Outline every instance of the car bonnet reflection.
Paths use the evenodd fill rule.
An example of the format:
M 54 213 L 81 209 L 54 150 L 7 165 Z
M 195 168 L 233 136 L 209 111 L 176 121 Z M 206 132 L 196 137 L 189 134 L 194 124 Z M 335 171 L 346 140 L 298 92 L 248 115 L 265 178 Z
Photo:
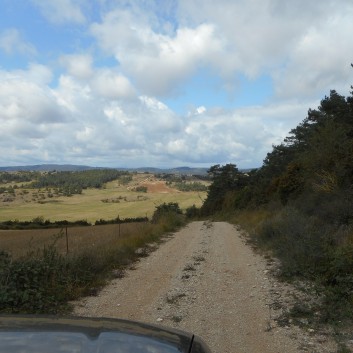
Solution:
M 153 338 L 117 332 L 104 332 L 95 337 L 88 336 L 82 333 L 72 332 L 30 332 L 26 331 L 18 332 L 11 332 L 0 332 L 0 353 L 94 353 L 178 353 L 182 352 L 179 348 L 166 342 Z

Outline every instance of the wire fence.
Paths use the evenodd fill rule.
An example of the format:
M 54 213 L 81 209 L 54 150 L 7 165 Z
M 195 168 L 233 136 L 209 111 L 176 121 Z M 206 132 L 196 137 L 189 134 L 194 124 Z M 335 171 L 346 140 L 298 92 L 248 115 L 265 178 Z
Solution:
M 61 254 L 66 254 L 75 253 L 92 248 L 93 249 L 103 243 L 107 243 L 111 242 L 138 234 L 143 231 L 143 228 L 147 226 L 147 222 L 138 222 L 134 223 L 122 223 L 77 227 L 69 227 L 45 229 L 17 230 L 0 230 L 0 249 L 11 254 L 14 259 L 27 255 L 28 253 L 40 250 L 47 246 L 54 245 Z

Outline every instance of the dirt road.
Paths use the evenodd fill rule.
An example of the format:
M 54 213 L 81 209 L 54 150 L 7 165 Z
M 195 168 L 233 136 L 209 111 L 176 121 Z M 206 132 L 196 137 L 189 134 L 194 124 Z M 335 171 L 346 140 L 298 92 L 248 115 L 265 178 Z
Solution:
M 115 317 L 160 324 L 190 331 L 202 337 L 215 353 L 257 352 L 266 353 L 319 352 L 336 352 L 334 345 L 326 338 L 315 335 L 313 329 L 305 332 L 291 325 L 281 327 L 273 320 L 276 315 L 273 305 L 277 298 L 282 297 L 290 288 L 279 285 L 269 272 L 267 261 L 263 257 L 254 254 L 234 226 L 221 222 L 194 222 L 172 236 L 154 252 L 137 263 L 134 269 L 129 271 L 124 278 L 115 280 L 95 297 L 87 297 L 75 305 L 75 314 L 84 316 L 103 317 Z

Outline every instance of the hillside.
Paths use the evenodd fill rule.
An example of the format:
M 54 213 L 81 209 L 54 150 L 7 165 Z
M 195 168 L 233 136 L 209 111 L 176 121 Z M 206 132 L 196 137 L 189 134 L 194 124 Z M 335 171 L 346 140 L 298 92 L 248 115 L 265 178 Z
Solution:
M 193 205 L 200 207 L 206 196 L 208 182 L 194 177 L 189 177 L 179 183 L 166 181 L 152 174 L 144 173 L 130 173 L 126 171 L 119 171 L 112 169 L 94 169 L 82 171 L 69 172 L 61 171 L 44 173 L 34 172 L 8 173 L 0 171 L 0 206 L 2 207 L 0 215 L 0 223 L 11 220 L 28 221 L 39 218 L 52 221 L 60 221 L 64 220 L 71 221 L 86 220 L 94 224 L 99 219 L 109 220 L 114 219 L 118 216 L 122 218 L 151 217 L 157 205 L 164 203 L 177 202 L 184 211 Z M 180 186 L 188 186 L 187 191 L 183 190 Z M 181 181 L 180 177 L 174 179 Z
M 15 166 L 6 166 L 0 167 L 0 172 L 32 171 L 45 172 L 54 171 L 80 171 L 98 169 L 115 169 L 121 171 L 135 172 L 156 174 L 167 173 L 171 174 L 188 175 L 207 175 L 207 168 L 178 167 L 174 168 L 164 168 L 142 167 L 134 168 L 118 167 L 114 168 L 98 167 L 86 166 L 82 165 L 60 164 L 41 164 L 37 165 Z

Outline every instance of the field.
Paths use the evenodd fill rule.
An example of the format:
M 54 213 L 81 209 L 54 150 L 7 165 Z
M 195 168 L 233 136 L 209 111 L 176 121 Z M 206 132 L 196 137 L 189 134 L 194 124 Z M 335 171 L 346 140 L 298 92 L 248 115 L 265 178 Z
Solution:
M 73 195 L 69 197 L 52 195 L 51 190 L 43 189 L 39 190 L 22 187 L 15 188 L 15 195 L 0 194 L 0 222 L 10 220 L 29 221 L 37 217 L 42 217 L 51 221 L 68 220 L 68 221 L 85 220 L 92 223 L 100 219 L 110 220 L 119 216 L 120 218 L 151 217 L 157 205 L 164 203 L 177 202 L 183 211 L 194 204 L 199 207 L 206 197 L 206 192 L 182 192 L 167 186 L 165 181 L 157 179 L 153 174 L 134 174 L 132 180 L 126 184 L 122 184 L 117 181 L 107 183 L 103 189 L 84 189 L 81 194 Z M 146 187 L 148 192 L 135 192 L 135 188 L 141 186 Z
M 95 294 L 109 279 L 122 276 L 125 269 L 140 257 L 145 255 L 161 241 L 165 235 L 183 225 L 186 218 L 178 212 L 163 211 L 151 222 L 144 222 L 97 225 L 51 229 L 0 230 L 0 293 L 0 312 L 13 313 L 38 313 L 53 314 L 70 310 L 69 302 L 82 296 Z M 19 175 L 3 175 L 0 184 L 0 222 L 11 221 L 32 221 L 37 225 L 39 220 L 60 221 L 66 220 L 71 222 L 85 220 L 93 224 L 98 220 L 111 220 L 116 219 L 152 217 L 158 205 L 165 203 L 178 203 L 182 211 L 193 205 L 200 206 L 206 196 L 206 192 L 181 192 L 175 188 L 175 181 L 167 183 L 151 174 L 121 174 L 105 180 L 114 180 L 103 184 L 99 178 L 112 174 L 98 171 L 77 175 L 53 173 L 26 176 L 16 179 Z M 65 181 L 62 185 L 47 182 L 53 179 Z M 190 183 L 187 188 L 201 189 Z M 84 186 L 84 182 L 90 182 L 92 187 Z M 31 184 L 30 179 L 34 179 L 37 184 Z
M 52 229 L 11 230 L 0 230 L 0 249 L 9 253 L 15 259 L 26 255 L 30 252 L 35 252 L 38 250 L 42 250 L 44 246 L 49 246 L 54 244 L 58 252 L 64 256 L 68 253 L 73 254 L 83 253 L 95 249 L 99 246 L 112 244 L 140 234 L 144 232 L 149 225 L 145 223 L 126 223 L 122 224 L 116 224 L 93 226 L 75 227 Z

